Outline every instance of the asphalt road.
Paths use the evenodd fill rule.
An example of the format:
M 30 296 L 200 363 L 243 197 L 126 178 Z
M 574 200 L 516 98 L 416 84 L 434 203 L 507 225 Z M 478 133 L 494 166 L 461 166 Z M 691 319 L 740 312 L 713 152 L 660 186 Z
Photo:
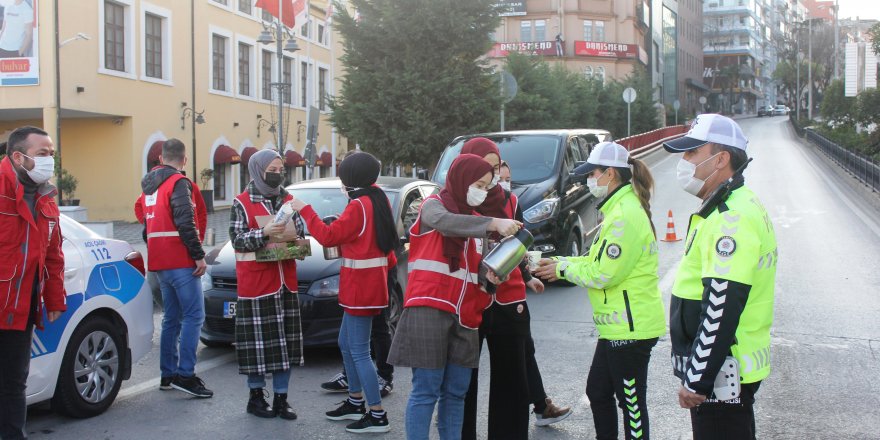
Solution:
M 750 141 L 750 153 L 755 159 L 746 172 L 747 183 L 759 195 L 774 221 L 780 250 L 773 335 L 773 371 L 758 393 L 756 408 L 759 439 L 878 439 L 880 351 L 880 274 L 877 270 L 880 253 L 880 215 L 846 185 L 812 149 L 795 140 L 785 117 L 740 120 Z M 359 437 L 345 432 L 343 422 L 326 421 L 322 415 L 342 399 L 342 395 L 321 393 L 318 385 L 340 370 L 337 350 L 307 350 L 305 366 L 294 370 L 290 399 L 300 418 L 295 422 L 259 419 L 244 413 L 248 393 L 242 376 L 238 375 L 232 349 L 200 349 L 199 374 L 216 393 L 214 399 L 194 400 L 177 391 L 158 391 L 158 348 L 137 364 L 131 381 L 126 382 L 116 402 L 105 414 L 89 420 L 68 420 L 38 406 L 30 410 L 28 427 L 33 439 L 155 439 L 159 438 L 218 439 L 338 439 Z M 581 288 L 551 287 L 544 295 L 529 295 L 538 358 L 548 393 L 557 403 L 575 406 L 575 414 L 567 420 L 547 428 L 532 427 L 532 439 L 581 439 L 594 437 L 592 419 L 584 390 L 588 368 L 597 337 L 586 295 Z M 688 414 L 677 406 L 677 382 L 671 373 L 668 338 L 660 339 L 650 366 L 648 399 L 654 439 L 690 439 Z M 683 237 L 689 215 L 699 202 L 679 189 L 675 181 L 676 157 L 661 151 L 647 157 L 658 186 L 652 205 L 659 236 L 664 236 L 668 209 L 673 211 L 677 235 Z M 384 402 L 394 428 L 383 438 L 405 438 L 402 419 L 410 384 L 410 371 L 398 370 L 393 393 Z M 660 243 L 660 277 L 666 305 L 683 243 Z M 484 437 L 488 378 L 484 368 L 481 393 L 481 427 Z M 483 365 L 488 369 L 488 356 L 483 352 Z

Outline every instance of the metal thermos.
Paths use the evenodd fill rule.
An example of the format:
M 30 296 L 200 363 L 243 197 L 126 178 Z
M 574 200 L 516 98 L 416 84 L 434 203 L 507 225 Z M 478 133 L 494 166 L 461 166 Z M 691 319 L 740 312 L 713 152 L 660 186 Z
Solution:
M 323 252 L 325 260 L 331 260 L 340 258 L 341 256 L 340 250 L 338 246 L 328 247 L 323 247 Z M 330 215 L 322 218 L 322 220 L 325 224 L 330 225 L 334 221 L 338 219 L 338 216 L 334 215 Z
M 508 276 L 512 271 L 516 269 L 523 260 L 529 247 L 533 244 L 534 239 L 531 233 L 525 229 L 520 229 L 516 234 L 506 237 L 493 249 L 483 257 L 482 264 L 489 268 L 499 277 L 504 278 Z

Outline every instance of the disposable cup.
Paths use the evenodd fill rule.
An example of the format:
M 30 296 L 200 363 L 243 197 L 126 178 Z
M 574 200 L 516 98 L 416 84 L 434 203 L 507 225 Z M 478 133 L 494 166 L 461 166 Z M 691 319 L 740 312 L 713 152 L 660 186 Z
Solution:
M 529 265 L 529 270 L 533 272 L 538 269 L 538 264 L 542 257 L 542 251 L 528 251 L 527 253 Z

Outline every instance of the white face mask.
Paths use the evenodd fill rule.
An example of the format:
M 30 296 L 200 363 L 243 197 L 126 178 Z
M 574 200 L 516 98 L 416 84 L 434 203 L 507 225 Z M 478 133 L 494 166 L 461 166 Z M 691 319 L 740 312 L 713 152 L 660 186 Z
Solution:
M 55 166 L 54 157 L 50 156 L 43 156 L 31 157 L 22 153 L 22 156 L 29 158 L 35 162 L 35 164 L 32 170 L 26 170 L 28 176 L 35 184 L 42 184 L 50 180 L 54 174 L 54 170 Z
M 477 188 L 473 186 L 469 186 L 467 194 L 467 204 L 472 207 L 476 207 L 482 204 L 485 200 L 489 191 Z
M 498 174 L 494 174 L 493 178 L 489 185 L 488 184 L 487 189 L 492 189 L 499 183 L 500 179 L 500 175 Z
M 497 184 L 503 189 L 509 192 L 511 189 L 511 182 L 509 181 L 501 181 Z
M 705 184 L 705 180 L 715 174 L 716 170 L 705 179 L 699 179 L 695 177 L 695 175 L 697 168 L 721 153 L 717 153 L 698 164 L 694 164 L 682 158 L 677 165 L 676 173 L 679 184 L 685 191 L 695 196 L 697 196 Z
M 598 186 L 598 181 L 607 171 L 607 170 L 597 178 L 587 178 L 587 184 L 588 188 L 591 194 L 598 199 L 603 199 L 607 196 L 608 192 L 608 185 Z

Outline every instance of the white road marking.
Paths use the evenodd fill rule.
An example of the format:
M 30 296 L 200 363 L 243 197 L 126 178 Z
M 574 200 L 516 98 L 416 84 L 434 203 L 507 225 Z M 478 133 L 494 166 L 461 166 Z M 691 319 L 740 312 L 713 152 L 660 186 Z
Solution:
M 156 377 L 145 381 L 133 386 L 120 390 L 116 399 L 118 401 L 135 396 L 147 391 L 154 390 L 158 390 L 160 382 L 160 377 Z M 226 354 L 214 357 L 206 361 L 196 363 L 196 373 L 203 373 L 210 370 L 234 361 L 236 353 L 232 352 Z

